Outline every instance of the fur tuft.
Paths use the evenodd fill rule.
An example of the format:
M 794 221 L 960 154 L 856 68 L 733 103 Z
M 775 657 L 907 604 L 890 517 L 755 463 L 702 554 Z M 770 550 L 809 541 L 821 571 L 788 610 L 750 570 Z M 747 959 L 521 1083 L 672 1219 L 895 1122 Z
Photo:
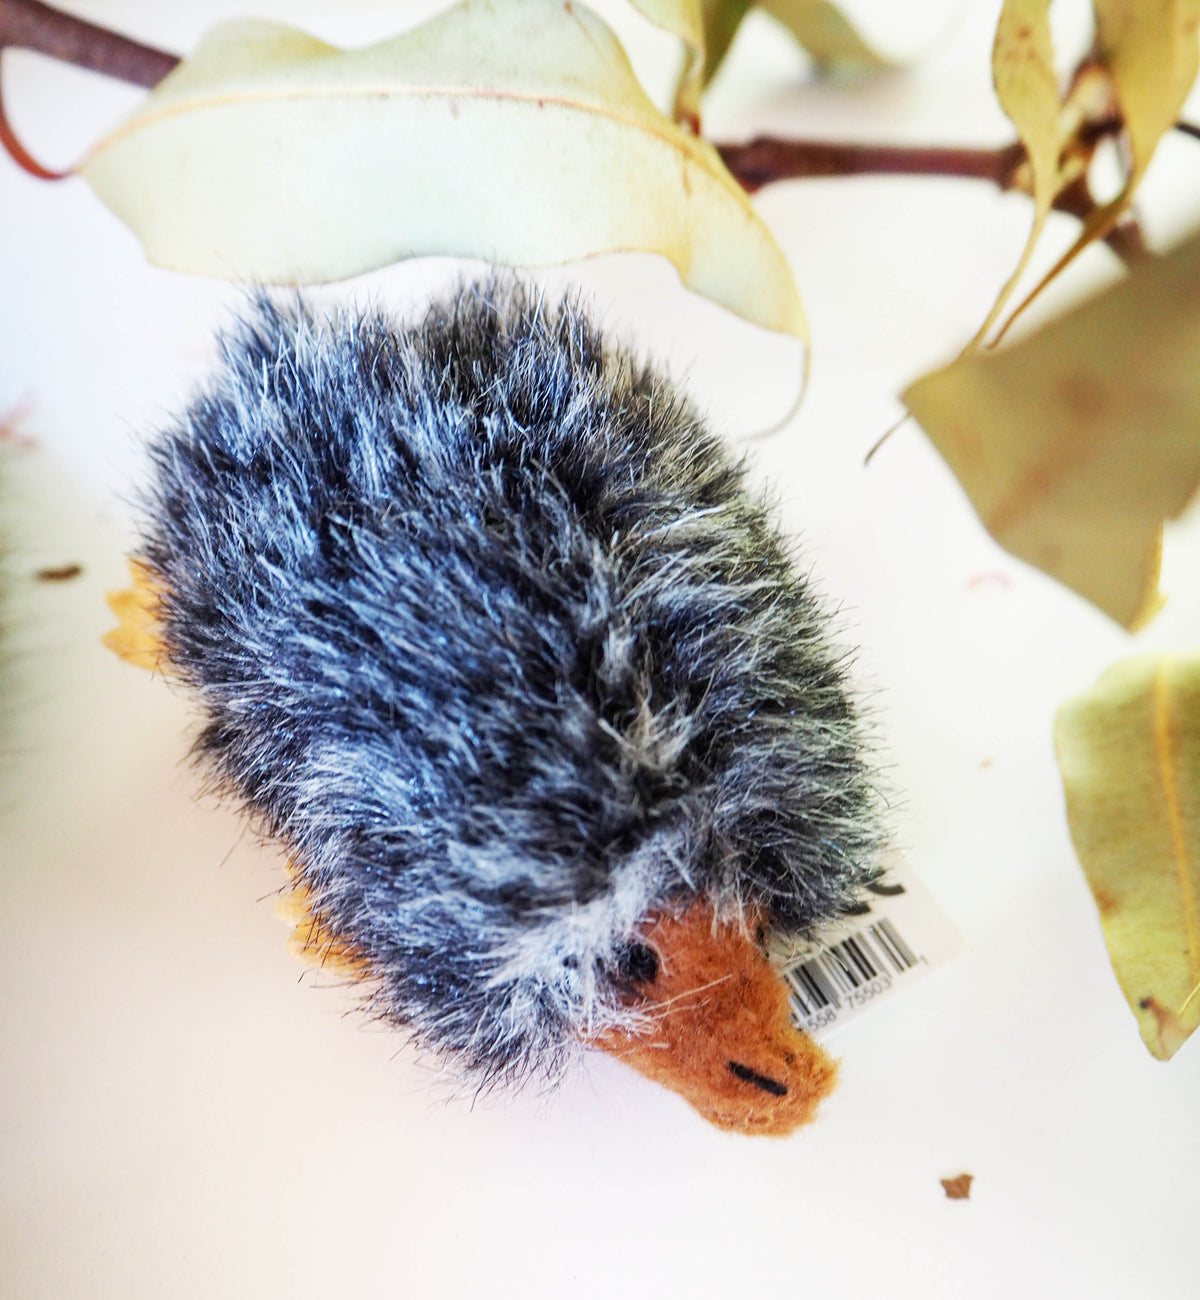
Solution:
M 373 976 L 370 1006 L 482 1083 L 558 1072 L 583 1038 L 630 1023 L 618 995 L 621 966 L 649 913 L 706 897 L 726 918 L 765 912 L 779 927 L 802 931 L 843 911 L 874 870 L 875 802 L 859 727 L 819 610 L 762 503 L 745 493 L 742 470 L 667 381 L 603 341 L 575 304 L 550 308 L 522 288 L 496 281 L 434 308 L 419 326 L 397 329 L 375 314 L 324 321 L 262 301 L 224 340 L 219 378 L 155 444 L 142 558 L 163 585 L 166 652 L 174 673 L 198 694 L 206 717 L 197 752 L 216 777 L 287 850 L 324 926 L 361 954 Z

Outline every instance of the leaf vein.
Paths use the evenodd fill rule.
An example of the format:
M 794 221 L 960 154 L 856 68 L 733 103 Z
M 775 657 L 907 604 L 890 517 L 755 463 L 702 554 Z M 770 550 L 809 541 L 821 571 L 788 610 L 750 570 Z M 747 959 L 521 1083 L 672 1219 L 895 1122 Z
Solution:
M 1165 656 L 1156 669 L 1154 687 L 1154 721 L 1155 745 L 1171 831 L 1175 865 L 1183 904 L 1190 958 L 1192 979 L 1200 988 L 1200 933 L 1191 881 L 1191 870 L 1180 804 L 1175 764 L 1171 746 L 1171 724 L 1166 676 L 1171 660 Z M 1184 1006 L 1196 995 L 1195 988 Z
M 480 87 L 435 85 L 427 86 L 361 85 L 323 88 L 310 87 L 282 90 L 239 91 L 182 101 L 136 115 L 97 143 L 75 171 L 81 170 L 124 139 L 168 119 L 205 110 L 243 104 L 326 98 L 367 99 L 379 97 L 421 99 L 459 99 L 536 104 L 539 108 L 548 105 L 601 118 L 646 134 L 698 165 L 748 212 L 752 209 L 745 191 L 727 172 L 723 165 L 710 159 L 702 143 L 680 131 L 665 131 L 644 118 L 614 110 L 610 106 L 558 94 L 486 89 Z

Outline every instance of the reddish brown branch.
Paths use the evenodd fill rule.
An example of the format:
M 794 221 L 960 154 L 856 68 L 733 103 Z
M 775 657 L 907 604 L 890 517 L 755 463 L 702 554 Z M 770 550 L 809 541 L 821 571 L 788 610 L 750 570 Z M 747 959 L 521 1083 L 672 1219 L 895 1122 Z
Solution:
M 1193 138 L 1200 140 L 1200 127 L 1188 122 L 1180 120 L 1174 124 L 1174 129 Z
M 1003 189 L 1011 187 L 1027 153 L 1019 142 L 998 149 L 941 148 L 865 145 L 757 138 L 747 143 L 716 146 L 729 170 L 749 193 L 771 182 L 790 179 L 868 175 L 914 175 L 971 178 L 989 181 Z
M 730 172 L 750 194 L 770 183 L 783 180 L 876 175 L 947 177 L 986 180 L 1004 191 L 1017 186 L 1028 155 L 1020 142 L 993 149 L 882 146 L 777 139 L 761 137 L 747 143 L 716 146 Z M 1127 266 L 1151 256 L 1136 219 L 1129 216 L 1106 235 L 1105 242 Z M 1097 206 L 1083 174 L 1057 195 L 1053 208 L 1086 221 Z M 1091 150 L 1103 139 L 1121 132 L 1124 120 L 1114 114 L 1084 125 L 1077 135 L 1081 147 Z M 1200 138 L 1200 130 L 1181 122 L 1176 128 Z
M 1004 190 L 1014 187 L 1028 155 L 1020 142 L 993 149 L 894 146 L 793 140 L 759 137 L 745 144 L 715 145 L 730 172 L 750 194 L 767 184 L 780 180 L 863 175 L 898 175 L 954 177 L 989 181 Z M 1124 120 L 1113 114 L 1085 124 L 1078 133 L 1078 144 L 1092 150 L 1102 139 L 1120 133 Z
M 32 0 L 0 0 L 0 64 L 6 48 L 26 48 L 75 65 L 139 85 L 153 87 L 179 63 L 178 58 Z M 60 180 L 71 174 L 50 169 L 41 164 L 24 148 L 7 119 L 0 93 L 0 145 L 22 169 L 37 178 L 45 180 Z
M 24 48 L 137 85 L 153 87 L 179 63 L 177 56 L 140 43 L 34 0 L 0 0 L 0 50 L 6 47 Z

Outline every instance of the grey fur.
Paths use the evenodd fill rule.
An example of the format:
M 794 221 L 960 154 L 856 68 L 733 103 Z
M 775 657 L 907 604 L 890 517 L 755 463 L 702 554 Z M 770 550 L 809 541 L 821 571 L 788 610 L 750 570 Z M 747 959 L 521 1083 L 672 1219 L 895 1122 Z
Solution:
M 369 1005 L 480 1083 L 557 1073 L 589 1032 L 630 1022 L 618 996 L 622 963 L 648 911 L 705 896 L 727 917 L 763 908 L 778 925 L 799 931 L 841 912 L 873 872 L 877 806 L 855 714 L 820 611 L 763 504 L 744 491 L 743 472 L 669 383 L 602 339 L 575 304 L 549 308 L 521 287 L 493 282 L 434 308 L 415 329 L 349 313 L 329 323 L 264 302 L 223 339 L 223 368 L 208 390 L 155 442 L 142 557 L 163 580 L 166 647 L 174 672 L 199 695 L 206 719 L 197 752 L 219 780 L 291 854 L 324 922 L 366 957 L 374 977 Z

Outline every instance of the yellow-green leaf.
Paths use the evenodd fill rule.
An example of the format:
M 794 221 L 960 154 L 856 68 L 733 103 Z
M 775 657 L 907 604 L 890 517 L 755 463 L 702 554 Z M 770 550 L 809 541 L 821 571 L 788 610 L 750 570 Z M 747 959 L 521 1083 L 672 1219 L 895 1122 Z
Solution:
M 744 18 L 754 4 L 754 0 L 701 0 L 701 8 L 706 50 L 702 82 L 706 85 L 712 80 L 725 57 Z
M 760 0 L 761 7 L 786 26 L 817 63 L 823 65 L 858 65 L 864 67 L 886 67 L 891 62 L 869 44 L 839 9 L 827 0 Z
M 648 21 L 678 37 L 684 46 L 685 54 L 674 105 L 676 119 L 693 125 L 698 123 L 699 103 L 705 59 L 705 30 L 700 0 L 630 0 L 634 7 L 639 10 Z
M 700 0 L 706 44 L 706 56 L 703 81 L 706 85 L 715 74 L 725 56 L 742 21 L 751 8 L 760 7 L 785 26 L 819 66 L 873 68 L 891 66 L 892 62 L 869 44 L 860 34 L 852 22 L 829 0 Z
M 1130 158 L 1129 172 L 1119 194 L 1096 210 L 1087 219 L 1077 239 L 1038 284 L 1018 310 L 1022 310 L 1091 243 L 1106 236 L 1128 208 L 1163 134 L 1171 129 L 1195 80 L 1200 62 L 1200 0 L 1092 0 L 1097 22 L 1097 56 L 1107 72 L 1121 111 Z
M 1057 716 L 1056 743 L 1073 843 L 1096 901 L 1114 970 L 1151 1053 L 1167 1060 L 1200 1024 L 1200 655 L 1172 657 L 1143 656 L 1110 667 L 1090 691 L 1064 705 Z
M 1029 182 L 1034 202 L 1034 213 L 1030 233 L 1019 262 L 973 342 L 982 342 L 1000 314 L 1024 272 L 1060 188 L 1059 159 L 1061 149 L 1059 124 L 1062 105 L 1054 62 L 1054 53 L 1048 15 L 1050 0 L 1005 0 L 995 35 L 992 58 L 993 80 L 999 102 L 1015 128 L 1028 157 Z
M 1200 54 L 1200 0 L 1092 0 L 1097 20 L 1098 53 L 1109 73 L 1123 116 L 1133 162 L 1124 197 L 1131 195 L 1143 175 L 1163 134 L 1171 129 L 1196 77 Z
M 1010 348 L 998 352 L 970 354 L 909 387 L 903 399 L 960 480 L 988 531 L 1009 551 L 1069 585 L 1127 628 L 1136 627 L 1156 610 L 1162 523 L 1183 511 L 1200 483 L 1200 236 L 1194 236 L 1167 256 L 1137 267 L 1127 279 Z
M 563 0 L 470 0 L 403 36 L 366 49 L 342 52 L 291 28 L 246 21 L 221 27 L 152 92 L 133 116 L 98 145 L 80 170 L 103 200 L 136 231 L 152 261 L 174 268 L 239 279 L 287 283 L 339 279 L 407 257 L 434 254 L 470 256 L 507 264 L 553 264 L 603 252 L 638 249 L 669 257 L 689 287 L 761 325 L 803 337 L 804 317 L 788 267 L 776 243 L 712 148 L 665 118 L 644 95 L 615 36 L 589 10 Z
M 677 36 L 692 53 L 702 58 L 704 47 L 704 27 L 701 9 L 701 0 L 629 0 L 651 23 Z

